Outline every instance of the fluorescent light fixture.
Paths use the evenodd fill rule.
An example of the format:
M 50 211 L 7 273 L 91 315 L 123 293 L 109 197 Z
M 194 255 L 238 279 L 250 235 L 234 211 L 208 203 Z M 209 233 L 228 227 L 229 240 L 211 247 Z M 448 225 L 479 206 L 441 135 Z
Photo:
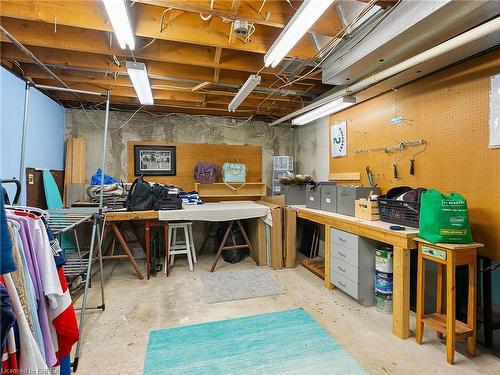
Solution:
M 255 87 L 259 85 L 261 81 L 261 77 L 257 75 L 250 75 L 247 80 L 228 105 L 228 110 L 233 113 L 238 107 L 255 88 Z
M 147 71 L 145 64 L 140 62 L 126 61 L 126 66 L 128 74 L 131 80 L 138 97 L 141 104 L 146 105 L 153 105 L 154 101 Z
M 303 125 L 325 116 L 338 112 L 351 106 L 356 104 L 356 99 L 352 96 L 344 96 L 314 109 L 292 120 L 292 125 Z
M 103 0 L 103 2 L 117 39 L 119 44 L 122 49 L 125 49 L 127 45 L 130 50 L 134 50 L 135 44 L 134 34 L 132 30 L 131 24 L 128 13 L 127 6 L 125 0 Z
M 266 67 L 276 67 L 279 63 L 311 27 L 334 1 L 335 0 L 304 0 L 302 4 L 296 12 L 285 28 L 278 37 L 264 57 L 264 62 Z

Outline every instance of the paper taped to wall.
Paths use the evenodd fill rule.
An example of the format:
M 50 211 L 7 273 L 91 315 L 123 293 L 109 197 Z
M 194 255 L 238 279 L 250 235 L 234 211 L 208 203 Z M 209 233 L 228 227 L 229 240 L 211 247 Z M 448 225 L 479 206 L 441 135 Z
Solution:
M 496 148 L 500 147 L 500 74 L 491 77 L 490 100 L 490 111 L 489 132 L 490 136 L 489 145 L 490 148 Z
M 339 121 L 341 122 L 336 122 L 331 125 L 331 150 L 332 158 L 341 157 L 347 155 L 347 140 L 346 121 Z

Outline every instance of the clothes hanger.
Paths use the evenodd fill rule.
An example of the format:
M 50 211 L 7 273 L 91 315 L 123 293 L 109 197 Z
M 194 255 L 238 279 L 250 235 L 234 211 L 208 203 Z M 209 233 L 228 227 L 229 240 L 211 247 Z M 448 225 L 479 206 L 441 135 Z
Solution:
M 11 225 L 19 232 L 21 229 L 21 225 L 17 222 L 13 220 L 9 219 L 7 219 L 7 222 Z
M 5 205 L 5 208 L 8 209 L 14 210 L 21 211 L 28 213 L 39 214 L 36 216 L 43 217 L 46 219 L 48 219 L 50 215 L 47 211 L 36 207 L 25 206 L 17 205 Z

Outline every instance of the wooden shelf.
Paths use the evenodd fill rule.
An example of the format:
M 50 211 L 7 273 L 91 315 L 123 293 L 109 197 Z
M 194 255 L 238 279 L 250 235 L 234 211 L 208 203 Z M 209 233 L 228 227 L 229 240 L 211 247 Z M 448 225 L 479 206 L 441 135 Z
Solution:
M 229 186 L 223 183 L 205 184 L 196 183 L 195 188 L 201 199 L 208 198 L 215 198 L 223 200 L 226 199 L 259 199 L 267 195 L 267 189 L 264 183 L 249 182 L 244 184 L 229 184 Z M 234 187 L 234 191 L 230 186 Z
M 422 320 L 424 324 L 430 326 L 435 330 L 443 334 L 446 334 L 446 314 L 433 313 L 425 316 Z M 466 324 L 458 320 L 455 320 L 455 332 L 457 339 L 466 337 L 472 335 L 473 329 Z

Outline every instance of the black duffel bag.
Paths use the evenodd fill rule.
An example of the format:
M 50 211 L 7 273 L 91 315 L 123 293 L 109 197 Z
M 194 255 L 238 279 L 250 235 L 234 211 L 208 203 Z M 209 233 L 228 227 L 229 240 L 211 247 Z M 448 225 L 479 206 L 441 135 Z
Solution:
M 153 190 L 150 184 L 146 181 L 141 177 L 136 179 L 131 186 L 129 193 L 128 193 L 126 205 L 128 211 L 145 211 L 153 209 L 154 201 L 154 197 Z
M 153 189 L 154 202 L 153 209 L 156 210 L 173 210 L 182 209 L 182 199 L 178 197 L 178 194 L 170 194 L 167 188 L 162 185 L 158 184 L 154 184 L 152 189 Z

